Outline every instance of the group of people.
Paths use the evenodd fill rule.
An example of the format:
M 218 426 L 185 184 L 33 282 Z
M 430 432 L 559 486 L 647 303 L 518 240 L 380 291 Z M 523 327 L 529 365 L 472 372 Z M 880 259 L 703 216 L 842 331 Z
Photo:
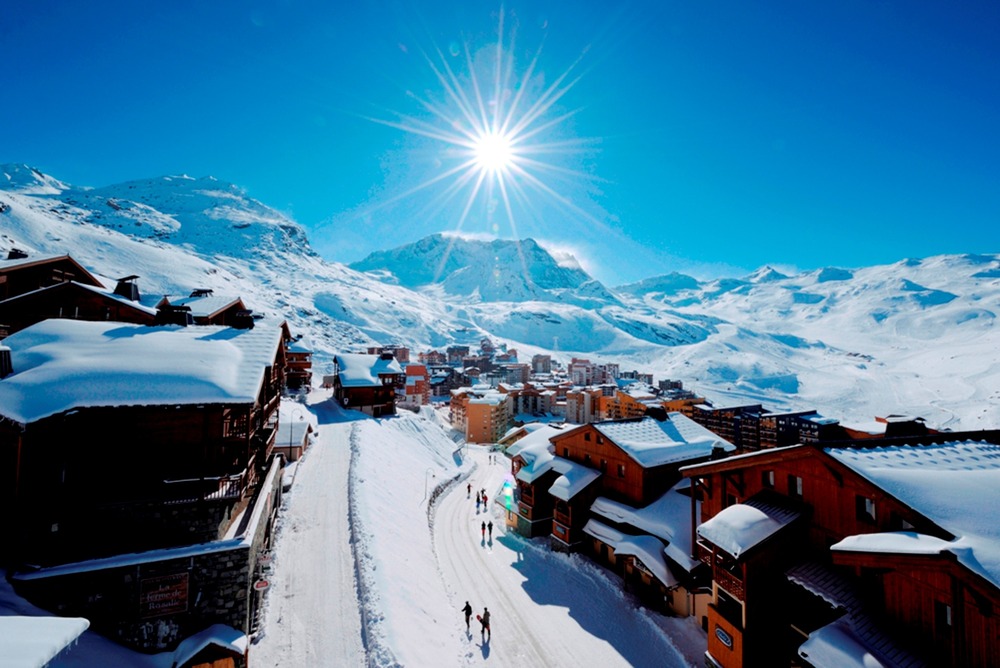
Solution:
M 482 615 L 477 615 L 477 619 L 481 624 L 481 634 L 484 635 L 487 640 L 489 640 L 491 636 L 490 625 L 490 613 L 485 605 Z M 467 628 L 467 632 L 470 631 L 470 619 L 472 615 L 472 608 L 469 602 L 467 600 L 465 606 L 461 609 L 464 614 Z
M 488 499 L 485 488 L 481 490 L 477 490 L 476 496 L 476 500 L 477 512 L 481 503 L 483 506 L 484 510 L 488 507 L 487 505 Z M 471 483 L 467 483 L 467 495 L 471 496 Z

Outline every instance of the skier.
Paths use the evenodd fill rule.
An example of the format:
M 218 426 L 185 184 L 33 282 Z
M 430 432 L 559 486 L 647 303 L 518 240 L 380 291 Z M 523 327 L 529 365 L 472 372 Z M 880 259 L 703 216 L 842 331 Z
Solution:
M 485 538 L 486 528 L 486 524 L 484 520 L 481 526 L 481 533 L 484 540 Z
M 487 508 L 487 497 L 485 493 L 484 492 L 482 499 L 484 509 Z
M 477 507 L 480 502 L 481 502 L 481 496 L 478 490 L 477 493 L 476 499 Z
M 471 495 L 471 483 L 468 483 L 467 488 L 467 497 L 470 497 Z
M 492 521 L 490 521 L 487 526 L 488 531 L 490 540 L 492 540 L 492 533 L 493 525 Z
M 467 600 L 464 607 L 460 610 L 465 613 L 465 618 L 467 629 L 467 633 L 470 629 L 470 620 L 472 613 L 472 608 Z
M 486 634 L 486 639 L 489 640 L 491 636 L 490 625 L 490 614 L 488 608 L 484 607 L 484 611 L 480 619 L 482 626 L 481 634 Z

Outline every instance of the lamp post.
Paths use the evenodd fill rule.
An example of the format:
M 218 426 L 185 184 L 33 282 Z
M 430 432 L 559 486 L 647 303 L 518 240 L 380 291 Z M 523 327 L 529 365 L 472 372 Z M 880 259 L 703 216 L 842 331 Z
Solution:
M 424 497 L 420 503 L 427 499 L 428 489 L 428 475 L 434 476 L 433 471 L 433 467 L 428 467 L 425 471 L 425 490 Z

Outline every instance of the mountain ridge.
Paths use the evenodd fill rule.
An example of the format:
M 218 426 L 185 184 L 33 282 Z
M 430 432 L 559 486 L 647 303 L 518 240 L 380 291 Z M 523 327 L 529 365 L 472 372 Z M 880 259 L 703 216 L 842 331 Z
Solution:
M 856 269 L 825 268 L 787 276 L 764 267 L 749 276 L 705 281 L 669 273 L 610 291 L 577 267 L 544 272 L 560 263 L 537 242 L 466 242 L 475 263 L 455 268 L 458 275 L 410 289 L 381 268 L 364 272 L 316 256 L 301 225 L 227 184 L 207 178 L 162 177 L 91 189 L 77 188 L 25 166 L 0 167 L 0 252 L 16 246 L 34 253 L 69 254 L 104 277 L 138 274 L 146 302 L 199 287 L 242 296 L 249 307 L 269 317 L 283 319 L 313 342 L 317 374 L 329 368 L 332 353 L 379 343 L 402 343 L 416 351 L 477 342 L 487 336 L 517 349 L 523 357 L 544 352 L 564 361 L 576 355 L 682 380 L 718 403 L 758 401 L 775 410 L 813 408 L 854 422 L 889 413 L 917 413 L 936 426 L 973 429 L 998 426 L 1000 397 L 1000 329 L 995 326 L 1000 304 L 1000 256 L 989 254 L 944 255 Z M 514 276 L 511 293 L 503 293 L 504 283 L 476 282 L 484 266 Z M 531 250 L 524 266 L 538 271 L 521 277 L 518 248 Z M 427 243 L 438 254 L 446 245 L 444 234 Z M 412 255 L 413 263 L 442 255 Z

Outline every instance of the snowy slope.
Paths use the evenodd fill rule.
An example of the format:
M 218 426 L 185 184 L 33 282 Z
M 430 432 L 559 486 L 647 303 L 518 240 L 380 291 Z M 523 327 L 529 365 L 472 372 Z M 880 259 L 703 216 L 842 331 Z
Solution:
M 748 276 L 703 282 L 675 272 L 609 291 L 567 258 L 557 261 L 535 241 L 484 241 L 441 235 L 371 256 L 352 268 L 318 258 L 300 227 L 286 216 L 246 196 L 238 187 L 209 178 L 163 177 L 92 189 L 71 186 L 22 165 L 2 165 L 0 173 L 0 253 L 14 246 L 36 253 L 71 254 L 89 269 L 110 278 L 135 273 L 148 305 L 164 294 L 185 295 L 197 287 L 240 296 L 256 312 L 288 320 L 294 331 L 307 334 L 316 350 L 317 373 L 327 370 L 331 353 L 374 343 L 402 343 L 416 350 L 477 343 L 484 335 L 513 346 L 524 355 L 547 351 L 564 361 L 578 355 L 682 380 L 718 403 L 758 401 L 773 409 L 812 408 L 849 422 L 869 421 L 875 414 L 908 413 L 924 416 L 935 426 L 970 429 L 1000 426 L 1000 338 L 995 323 L 1000 304 L 1000 255 L 941 256 L 857 269 L 830 267 L 790 276 L 765 267 Z

